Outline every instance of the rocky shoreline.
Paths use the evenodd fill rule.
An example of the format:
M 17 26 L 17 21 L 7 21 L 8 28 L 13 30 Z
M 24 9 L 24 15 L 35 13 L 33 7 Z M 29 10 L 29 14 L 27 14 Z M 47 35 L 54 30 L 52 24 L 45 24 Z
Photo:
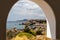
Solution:
M 47 29 L 46 28 L 47 27 L 47 24 L 45 20 L 44 21 L 41 21 L 41 20 L 28 20 L 28 21 L 26 21 L 25 23 L 22 23 L 22 25 L 25 25 L 25 28 L 24 29 L 16 29 L 16 28 L 14 28 L 10 30 L 6 30 L 6 40 L 15 40 L 17 34 L 18 35 L 19 33 L 21 33 L 21 32 L 29 33 L 29 35 L 32 34 L 36 38 L 36 40 L 45 40 L 46 39 L 46 40 L 49 40 L 49 38 L 46 37 L 46 31 Z M 26 37 L 26 36 L 23 36 Z M 24 34 L 24 33 L 23 33 Z M 28 34 L 27 35 L 28 35 Z M 19 38 L 19 37 L 18 38 Z

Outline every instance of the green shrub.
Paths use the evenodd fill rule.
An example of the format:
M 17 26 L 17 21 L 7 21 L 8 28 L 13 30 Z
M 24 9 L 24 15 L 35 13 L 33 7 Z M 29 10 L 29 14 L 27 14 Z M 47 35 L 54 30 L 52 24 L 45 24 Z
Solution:
M 11 39 L 13 36 L 13 35 L 12 31 L 8 31 L 10 32 L 7 32 L 7 37 Z
M 25 28 L 24 32 L 29 33 L 35 36 L 37 34 L 33 31 L 35 30 L 28 29 L 30 28 Z
M 42 35 L 42 30 L 40 30 L 38 29 L 36 33 L 38 35 Z
M 35 30 L 30 30 L 30 32 L 29 33 L 35 36 L 36 36 L 36 32 L 33 31 Z
M 20 33 L 16 36 L 21 36 L 19 37 L 23 36 L 27 36 L 28 38 L 33 37 L 33 35 L 29 33 L 23 32 Z

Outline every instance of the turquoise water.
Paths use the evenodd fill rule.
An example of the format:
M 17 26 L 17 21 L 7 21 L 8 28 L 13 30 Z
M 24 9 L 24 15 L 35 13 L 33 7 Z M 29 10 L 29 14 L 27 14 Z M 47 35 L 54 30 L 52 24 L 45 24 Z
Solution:
M 15 27 L 15 28 L 20 29 L 24 29 L 24 25 L 19 25 L 19 22 L 7 22 L 6 27 L 6 29 L 11 29 Z

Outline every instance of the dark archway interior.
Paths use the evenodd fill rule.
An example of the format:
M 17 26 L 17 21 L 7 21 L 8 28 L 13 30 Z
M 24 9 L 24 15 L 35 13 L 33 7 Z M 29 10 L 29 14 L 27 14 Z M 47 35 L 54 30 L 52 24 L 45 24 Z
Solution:
M 1 4 L 0 9 L 0 40 L 5 40 L 6 38 L 5 39 L 6 33 L 6 28 L 5 25 L 6 27 L 6 22 L 8 14 L 11 8 L 14 4 L 14 3 L 18 1 L 19 0 L 0 0 L 0 6 Z M 57 24 L 56 30 L 57 28 L 56 33 L 56 38 L 59 39 L 60 39 L 60 24 L 59 26 L 60 23 L 60 19 L 59 18 L 60 14 L 59 16 L 60 10 L 59 12 L 60 8 L 59 9 L 60 6 L 59 5 L 60 1 L 58 0 L 59 1 L 55 0 L 45 0 L 49 5 L 50 3 L 50 5 L 53 9 L 55 13 Z

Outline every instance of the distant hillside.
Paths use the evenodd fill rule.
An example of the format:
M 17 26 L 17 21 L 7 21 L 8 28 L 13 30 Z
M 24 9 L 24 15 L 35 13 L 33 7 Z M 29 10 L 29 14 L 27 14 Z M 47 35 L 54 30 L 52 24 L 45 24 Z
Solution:
M 7 23 L 20 23 L 21 24 L 29 20 L 27 19 L 24 19 L 22 20 L 11 21 L 7 21 Z M 36 20 L 42 22 L 46 22 L 46 20 L 44 19 L 38 20 L 40 19 L 30 19 L 32 20 Z

